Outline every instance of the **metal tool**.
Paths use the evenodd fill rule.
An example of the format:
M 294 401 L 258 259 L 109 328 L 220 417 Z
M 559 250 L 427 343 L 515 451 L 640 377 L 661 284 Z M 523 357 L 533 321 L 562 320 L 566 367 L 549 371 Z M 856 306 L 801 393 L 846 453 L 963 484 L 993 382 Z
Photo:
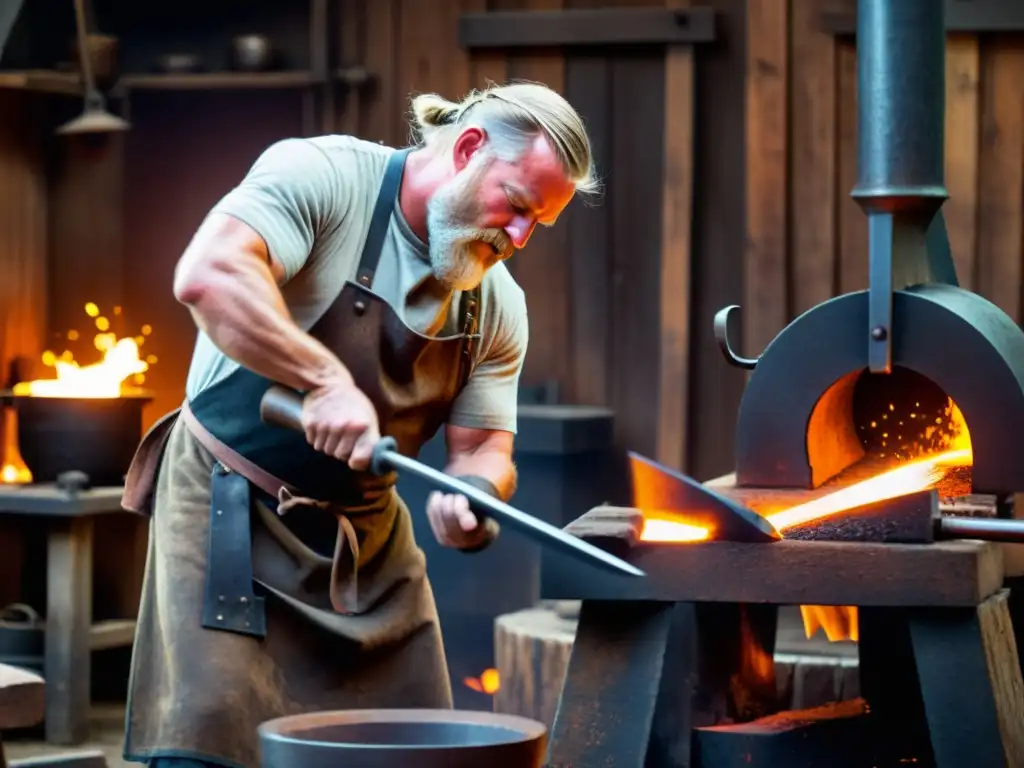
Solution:
M 370 466 L 371 473 L 381 475 L 393 470 L 412 474 L 444 492 L 464 495 L 469 500 L 472 511 L 480 518 L 491 518 L 520 532 L 544 546 L 555 549 L 591 564 L 630 576 L 645 576 L 644 571 L 558 528 L 519 510 L 471 485 L 398 452 L 396 440 L 385 435 L 378 443 L 374 450 Z M 301 431 L 302 396 L 295 391 L 276 385 L 270 388 L 261 399 L 260 410 L 262 421 L 280 426 Z
M 629 453 L 635 507 L 640 500 L 645 511 L 668 511 L 686 518 L 686 522 L 709 529 L 711 540 L 767 543 L 781 540 L 782 536 L 772 523 L 764 517 L 705 486 L 690 477 L 633 452 Z

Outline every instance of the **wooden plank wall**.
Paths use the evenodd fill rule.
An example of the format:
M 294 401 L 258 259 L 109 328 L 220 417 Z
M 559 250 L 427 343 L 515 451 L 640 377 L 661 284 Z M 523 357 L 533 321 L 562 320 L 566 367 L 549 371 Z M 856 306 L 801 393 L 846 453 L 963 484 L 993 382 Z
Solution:
M 33 123 L 39 102 L 27 94 L 0 91 L 0 198 L 0 365 L 0 386 L 7 380 L 7 362 L 18 356 L 37 357 L 46 333 L 46 293 L 47 201 L 43 150 Z M 20 598 L 19 586 L 24 559 L 22 546 L 24 529 L 11 519 L 0 522 L 0 607 Z M 6 437 L 4 424 L 0 421 L 0 447 Z
M 788 320 L 830 296 L 867 287 L 866 217 L 848 195 L 856 180 L 856 52 L 853 39 L 836 38 L 820 29 L 818 15 L 824 7 L 850 4 L 846 1 L 748 0 L 752 22 L 761 15 L 759 54 L 751 63 L 748 105 L 783 100 L 789 109 L 768 111 L 748 112 L 747 220 L 751 241 L 746 260 L 745 352 L 756 355 Z M 993 301 L 1016 320 L 1021 321 L 1022 227 L 1024 176 L 1024 34 L 950 35 L 946 43 L 946 185 L 951 197 L 943 207 L 961 284 Z M 774 137 L 789 136 L 788 142 L 773 147 Z

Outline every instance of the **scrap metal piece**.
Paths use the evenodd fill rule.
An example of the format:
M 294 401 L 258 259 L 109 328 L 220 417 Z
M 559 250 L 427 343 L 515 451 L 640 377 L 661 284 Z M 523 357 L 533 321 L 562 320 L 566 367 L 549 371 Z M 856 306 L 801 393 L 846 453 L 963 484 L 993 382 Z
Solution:
M 708 528 L 711 540 L 743 542 L 777 542 L 783 537 L 769 521 L 752 510 L 742 506 L 685 475 L 634 452 L 628 452 L 635 505 L 646 511 L 660 511 L 676 513 L 686 518 L 687 523 Z M 641 496 L 643 504 L 635 503 Z

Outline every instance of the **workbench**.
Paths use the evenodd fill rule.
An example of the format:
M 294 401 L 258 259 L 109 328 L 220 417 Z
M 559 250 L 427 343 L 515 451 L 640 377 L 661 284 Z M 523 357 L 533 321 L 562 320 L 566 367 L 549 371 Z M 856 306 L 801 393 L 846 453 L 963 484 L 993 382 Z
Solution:
M 93 623 L 93 531 L 96 516 L 126 512 L 121 508 L 122 487 L 101 487 L 78 491 L 66 491 L 49 484 L 0 485 L 0 516 L 21 516 L 45 521 L 47 540 L 47 594 L 44 662 L 45 694 L 45 739 L 52 744 L 75 745 L 87 740 L 90 703 L 90 663 L 92 651 L 129 646 L 134 639 L 135 623 L 134 619 L 119 619 Z

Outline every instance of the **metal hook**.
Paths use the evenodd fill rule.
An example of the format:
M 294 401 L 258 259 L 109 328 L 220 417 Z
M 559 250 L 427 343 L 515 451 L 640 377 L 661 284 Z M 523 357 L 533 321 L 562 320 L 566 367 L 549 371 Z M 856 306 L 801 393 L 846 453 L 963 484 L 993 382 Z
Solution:
M 714 336 L 717 344 L 727 362 L 732 366 L 746 370 L 753 370 L 756 366 L 759 358 L 744 358 L 735 353 L 729 342 L 729 328 L 731 315 L 740 310 L 739 305 L 730 305 L 718 311 L 714 318 Z

